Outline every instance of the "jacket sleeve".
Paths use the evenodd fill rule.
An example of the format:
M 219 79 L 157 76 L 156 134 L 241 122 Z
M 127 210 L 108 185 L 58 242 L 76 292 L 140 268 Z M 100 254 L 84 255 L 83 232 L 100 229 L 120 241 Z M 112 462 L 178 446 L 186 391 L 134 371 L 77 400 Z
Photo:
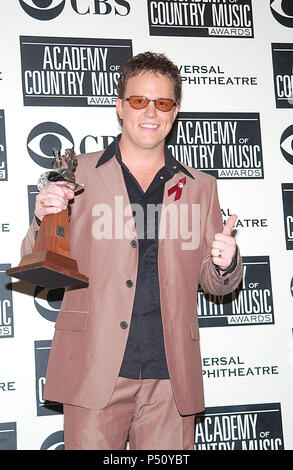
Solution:
M 216 295 L 225 295 L 236 289 L 240 283 L 243 274 L 243 270 L 239 247 L 237 247 L 236 254 L 236 266 L 231 273 L 229 269 L 224 275 L 219 274 L 212 260 L 211 254 L 212 244 L 215 234 L 223 232 L 223 226 L 221 213 L 218 198 L 216 178 L 213 178 L 213 181 L 211 193 L 210 204 L 206 219 L 204 222 L 205 226 L 203 258 L 201 266 L 199 282 L 204 292 Z
M 31 225 L 30 226 L 25 237 L 22 242 L 21 247 L 21 256 L 23 256 L 32 252 L 33 247 L 35 243 L 36 237 L 39 230 L 39 226 L 35 218 L 34 218 Z

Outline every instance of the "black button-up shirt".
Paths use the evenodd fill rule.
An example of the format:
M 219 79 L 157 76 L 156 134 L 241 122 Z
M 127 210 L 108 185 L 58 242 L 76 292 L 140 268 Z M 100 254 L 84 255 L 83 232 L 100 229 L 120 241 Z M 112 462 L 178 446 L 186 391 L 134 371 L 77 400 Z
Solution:
M 99 161 L 97 167 L 103 164 L 115 155 L 121 167 L 133 212 L 138 240 L 138 246 L 130 241 L 130 249 L 139 249 L 137 280 L 135 288 L 135 294 L 130 329 L 126 347 L 119 375 L 128 378 L 148 378 L 165 379 L 169 376 L 165 352 L 161 314 L 160 295 L 158 271 L 158 235 L 160 214 L 158 209 L 156 218 L 147 217 L 147 204 L 157 205 L 162 203 L 165 183 L 181 170 L 190 177 L 194 178 L 172 155 L 170 151 L 165 146 L 165 166 L 158 171 L 148 189 L 144 192 L 135 178 L 124 164 L 121 157 L 118 140 L 115 140 L 106 150 Z M 136 203 L 143 209 L 143 217 L 139 217 L 141 213 L 137 214 L 135 208 Z

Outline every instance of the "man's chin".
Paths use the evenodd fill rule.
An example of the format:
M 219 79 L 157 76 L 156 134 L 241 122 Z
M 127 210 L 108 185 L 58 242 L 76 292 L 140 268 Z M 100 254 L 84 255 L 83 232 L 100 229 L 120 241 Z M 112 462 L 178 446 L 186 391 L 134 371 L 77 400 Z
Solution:
M 164 139 L 160 140 L 144 139 L 140 139 L 136 141 L 136 144 L 141 148 L 147 150 L 153 150 L 158 148 L 164 146 Z

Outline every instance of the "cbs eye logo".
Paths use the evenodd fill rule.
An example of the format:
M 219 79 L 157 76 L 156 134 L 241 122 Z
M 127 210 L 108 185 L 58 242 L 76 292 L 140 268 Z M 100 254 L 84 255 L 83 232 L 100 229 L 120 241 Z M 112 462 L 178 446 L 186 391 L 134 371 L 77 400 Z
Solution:
M 270 0 L 270 3 L 271 11 L 275 19 L 281 24 L 287 27 L 293 27 L 293 4 L 292 0 Z
M 36 309 L 40 315 L 48 321 L 55 322 L 58 314 L 60 310 L 65 290 L 64 288 L 54 289 L 49 290 L 44 288 L 40 286 L 36 286 L 34 293 L 34 304 Z
M 27 14 L 36 19 L 40 20 L 44 20 L 44 21 L 53 19 L 57 17 L 61 13 L 63 9 L 65 4 L 65 0 L 19 0 L 20 5 Z
M 41 446 L 40 450 L 64 450 L 64 432 L 62 431 L 58 431 L 54 433 L 47 437 Z
M 42 167 L 49 169 L 53 168 L 54 158 L 52 150 L 55 147 L 60 149 L 62 154 L 62 149 L 73 148 L 74 144 L 73 138 L 68 130 L 60 124 L 52 122 L 44 122 L 33 128 L 27 139 L 27 150 L 33 161 Z
M 293 125 L 287 128 L 283 133 L 280 140 L 280 145 L 281 151 L 285 159 L 291 164 L 293 164 Z

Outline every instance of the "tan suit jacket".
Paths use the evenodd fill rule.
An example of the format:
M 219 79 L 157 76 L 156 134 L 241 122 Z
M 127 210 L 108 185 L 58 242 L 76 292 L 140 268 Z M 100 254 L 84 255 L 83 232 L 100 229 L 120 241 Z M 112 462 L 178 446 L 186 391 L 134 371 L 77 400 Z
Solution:
M 96 165 L 103 152 L 80 155 L 75 179 L 85 184 L 85 191 L 76 197 L 73 203 L 70 224 L 70 241 L 71 257 L 77 260 L 80 272 L 89 277 L 89 286 L 83 289 L 67 290 L 57 319 L 48 366 L 44 396 L 48 400 L 97 409 L 105 407 L 111 398 L 120 369 L 128 336 L 134 298 L 138 263 L 138 246 L 134 249 L 130 240 L 138 240 L 134 229 L 132 238 L 121 233 L 119 222 L 115 240 L 114 227 L 112 238 L 96 239 L 96 230 L 99 219 L 99 208 L 112 208 L 115 223 L 114 206 L 120 207 L 120 212 L 116 212 L 116 217 L 125 211 L 128 225 L 134 223 L 129 206 L 129 200 L 120 164 L 114 157 L 96 169 Z M 179 231 L 179 237 L 174 239 L 174 218 L 166 216 L 166 236 L 159 240 L 158 261 L 162 318 L 166 356 L 173 392 L 179 412 L 184 415 L 197 413 L 204 408 L 203 386 L 197 311 L 197 287 L 199 282 L 206 292 L 218 295 L 226 294 L 237 288 L 242 276 L 242 264 L 238 249 L 237 266 L 233 273 L 223 277 L 217 273 L 211 259 L 211 246 L 215 233 L 222 232 L 223 228 L 215 178 L 199 171 L 186 166 L 195 179 L 190 178 L 181 171 L 173 176 L 165 185 L 163 203 L 167 210 L 173 205 L 185 204 L 190 209 L 192 204 L 199 208 L 195 229 L 200 235 L 198 248 L 182 249 L 186 236 Z M 22 254 L 30 253 L 34 243 L 34 234 L 38 227 L 34 220 L 22 244 Z M 168 190 L 186 176 L 186 182 L 179 200 L 174 201 L 174 194 L 168 197 Z M 121 322 L 128 322 L 128 328 L 121 328 Z M 132 288 L 125 284 L 129 280 L 133 282 Z M 191 224 L 191 210 L 188 214 Z

